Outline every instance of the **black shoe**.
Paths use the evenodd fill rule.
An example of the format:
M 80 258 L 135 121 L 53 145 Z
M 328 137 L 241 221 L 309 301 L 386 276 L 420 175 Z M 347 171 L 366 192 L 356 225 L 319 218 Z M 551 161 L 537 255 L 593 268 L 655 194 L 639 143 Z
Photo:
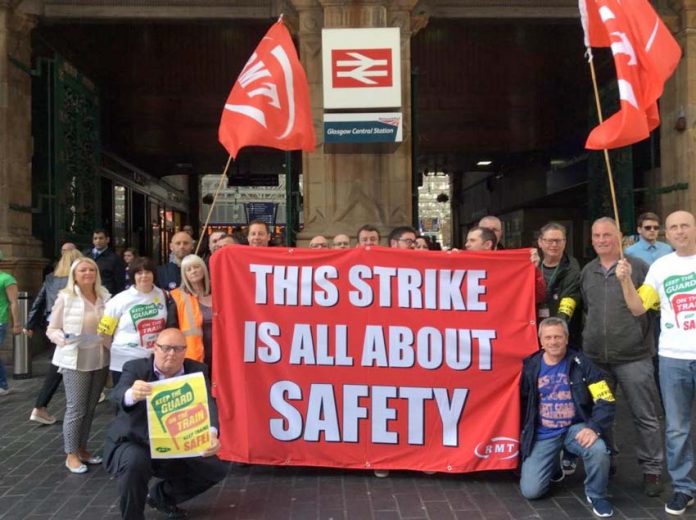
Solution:
M 169 520 L 183 520 L 188 518 L 186 511 L 179 508 L 174 504 L 162 504 L 156 501 L 152 496 L 148 495 L 146 501 L 151 508 L 155 509 L 164 514 L 166 514 L 166 518 Z
M 577 463 L 576 459 L 568 459 L 564 458 L 561 463 L 562 467 L 563 473 L 567 476 L 573 475 L 576 471 Z
M 661 481 L 661 476 L 658 474 L 644 474 L 643 479 L 643 487 L 644 493 L 648 496 L 653 497 L 657 497 L 662 493 L 663 489 L 663 485 Z
M 670 514 L 675 515 L 681 515 L 685 512 L 687 507 L 692 505 L 694 502 L 694 498 L 687 494 L 679 492 L 675 492 L 665 506 L 665 511 Z
M 563 470 L 559 466 L 559 469 L 554 473 L 550 479 L 551 483 L 558 483 L 564 480 L 565 476 L 566 476 Z

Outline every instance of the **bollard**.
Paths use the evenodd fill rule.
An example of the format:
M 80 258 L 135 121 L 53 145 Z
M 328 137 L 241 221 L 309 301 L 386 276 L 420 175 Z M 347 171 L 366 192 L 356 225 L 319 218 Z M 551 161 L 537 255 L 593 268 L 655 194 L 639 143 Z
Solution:
M 14 335 L 14 346 L 13 379 L 24 379 L 31 378 L 31 358 L 29 348 L 29 338 L 23 334 Z M 18 305 L 19 323 L 24 324 L 26 322 L 32 299 L 28 292 L 18 292 Z

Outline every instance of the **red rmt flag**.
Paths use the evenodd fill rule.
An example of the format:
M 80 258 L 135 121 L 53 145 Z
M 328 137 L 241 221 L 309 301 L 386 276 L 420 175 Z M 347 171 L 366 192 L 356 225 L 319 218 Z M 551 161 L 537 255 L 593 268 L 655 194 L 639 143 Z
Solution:
M 309 99 L 309 90 L 306 77 L 289 33 L 283 22 L 280 20 L 271 27 L 247 62 L 232 88 L 222 114 L 219 129 L 219 140 L 232 157 L 236 157 L 240 149 L 246 146 L 262 146 L 285 150 L 297 150 L 312 151 L 315 147 L 315 136 Z
M 651 5 L 648 0 L 633 0 L 629 2 L 618 0 L 578 0 L 585 37 L 585 44 L 589 51 L 590 47 L 611 47 L 616 69 L 621 109 L 592 130 L 585 144 L 587 149 L 608 149 L 626 146 L 645 139 L 660 123 L 657 101 L 663 92 L 664 84 L 676 68 L 681 56 L 681 49 Z

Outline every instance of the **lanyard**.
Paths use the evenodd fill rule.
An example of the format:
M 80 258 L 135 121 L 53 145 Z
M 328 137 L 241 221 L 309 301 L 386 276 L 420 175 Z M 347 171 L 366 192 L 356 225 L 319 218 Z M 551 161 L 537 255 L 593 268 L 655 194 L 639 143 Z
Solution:
M 550 290 L 557 276 L 561 263 L 562 259 L 561 259 L 555 268 L 547 284 L 547 291 L 551 291 Z M 542 261 L 542 265 L 543 267 L 543 263 Z

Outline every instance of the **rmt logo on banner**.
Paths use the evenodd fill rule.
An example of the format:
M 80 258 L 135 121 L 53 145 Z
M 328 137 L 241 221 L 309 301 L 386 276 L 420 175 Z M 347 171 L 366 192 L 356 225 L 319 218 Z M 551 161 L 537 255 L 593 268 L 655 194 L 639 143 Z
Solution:
M 475 366 L 479 371 L 491 371 L 497 331 L 492 329 L 440 328 L 425 325 L 417 328 L 400 325 L 366 325 L 362 328 L 350 327 L 336 316 L 333 323 L 306 324 L 299 314 L 288 337 L 282 334 L 280 324 L 270 321 L 244 321 L 243 362 L 275 364 L 282 361 L 290 366 L 366 367 L 437 370 L 445 366 L 454 371 L 465 371 Z M 355 309 L 394 308 L 439 311 L 484 313 L 488 310 L 486 281 L 487 273 L 484 269 L 419 269 L 354 264 L 344 273 L 332 265 L 305 266 L 252 264 L 248 266 L 254 280 L 254 305 L 273 306 L 335 308 L 341 299 Z M 389 405 L 389 400 L 398 399 L 407 403 L 409 427 L 406 442 L 412 445 L 424 445 L 426 406 L 434 402 L 441 427 L 443 447 L 459 446 L 458 427 L 470 389 L 431 386 L 343 384 L 340 407 L 332 384 L 315 382 L 310 385 L 305 418 L 293 402 L 304 399 L 301 385 L 289 379 L 273 382 L 270 389 L 270 406 L 281 416 L 270 420 L 270 432 L 274 439 L 287 442 L 302 438 L 306 441 L 317 442 L 323 433 L 327 442 L 359 442 L 359 421 L 371 415 L 371 442 L 381 444 L 400 444 L 398 433 L 389 430 L 389 422 L 396 419 L 396 410 Z M 370 407 L 360 405 L 363 398 L 370 399 Z M 281 335 L 291 340 L 281 347 Z M 361 345 L 360 351 L 350 352 L 351 346 Z M 339 276 L 348 278 L 339 285 Z
M 382 87 L 391 87 L 393 83 L 392 72 L 393 68 L 392 59 L 392 50 L 388 48 L 382 49 L 334 49 L 331 54 L 332 72 L 332 87 L 337 88 L 359 88 Z

